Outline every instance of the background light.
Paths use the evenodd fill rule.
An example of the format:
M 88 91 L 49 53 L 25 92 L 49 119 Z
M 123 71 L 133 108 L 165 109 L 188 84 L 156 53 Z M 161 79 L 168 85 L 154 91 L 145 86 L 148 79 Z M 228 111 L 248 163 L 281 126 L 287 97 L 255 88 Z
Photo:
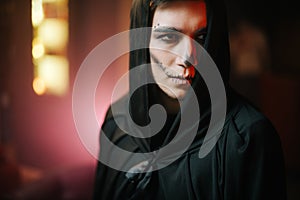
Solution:
M 32 24 L 35 28 L 36 27 L 43 21 L 44 17 L 43 4 L 42 0 L 32 0 Z
M 57 19 L 45 19 L 39 27 L 38 30 L 38 34 L 42 42 L 45 46 L 47 48 L 50 50 L 55 51 L 60 51 L 64 49 L 66 47 L 68 39 L 68 26 L 66 21 L 65 20 Z
M 34 68 L 34 78 L 32 88 L 37 95 L 50 94 L 60 96 L 64 95 L 68 91 L 69 83 L 69 63 L 67 57 L 67 48 L 69 36 L 68 13 L 68 0 L 32 0 L 32 14 L 31 12 L 33 31 L 32 52 L 32 56 Z
M 32 51 L 32 55 L 34 59 L 37 59 L 43 56 L 45 52 L 45 49 L 43 44 L 39 43 L 37 44 L 33 44 Z
M 38 66 L 37 76 L 41 78 L 44 82 L 47 89 L 47 93 L 49 92 L 53 94 L 60 95 L 64 94 L 67 91 L 69 83 L 68 73 L 69 75 L 68 64 L 68 60 L 62 56 L 47 55 L 40 59 L 38 62 L 39 68 Z
M 33 81 L 33 88 L 36 94 L 41 95 L 45 93 L 46 91 L 46 86 L 44 81 L 40 77 L 36 77 Z

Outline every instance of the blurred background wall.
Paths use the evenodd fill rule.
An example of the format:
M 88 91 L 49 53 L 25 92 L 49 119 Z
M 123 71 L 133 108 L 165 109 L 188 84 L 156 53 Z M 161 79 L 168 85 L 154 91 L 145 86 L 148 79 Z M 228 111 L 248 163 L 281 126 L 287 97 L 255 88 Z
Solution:
M 37 195 L 60 193 L 60 199 L 71 199 L 90 198 L 91 194 L 94 169 L 96 161 L 88 152 L 82 143 L 77 133 L 72 114 L 72 89 L 76 74 L 82 62 L 92 49 L 101 42 L 113 35 L 127 29 L 129 25 L 129 10 L 131 1 L 117 0 L 87 0 L 83 1 L 69 0 L 69 36 L 67 56 L 69 61 L 69 87 L 65 94 L 59 96 L 48 94 L 37 96 L 32 87 L 34 72 L 31 53 L 33 32 L 31 21 L 31 1 L 3 0 L 0 3 L 0 115 L 0 193 L 3 194 L 18 188 L 27 188 L 21 192 L 29 195 L 37 186 L 36 181 L 43 180 L 39 183 L 40 191 Z M 232 86 L 245 96 L 271 119 L 278 131 L 282 141 L 286 160 L 286 169 L 288 177 L 289 199 L 299 199 L 300 179 L 300 135 L 298 125 L 300 121 L 300 62 L 299 58 L 300 36 L 300 14 L 291 0 L 283 1 L 263 1 L 227 0 L 230 31 L 230 36 L 232 56 Z M 127 70 L 127 57 L 116 63 L 114 68 L 109 73 L 109 77 L 100 81 L 99 91 L 96 96 L 96 109 L 100 122 L 109 103 L 109 98 L 105 93 L 115 80 Z M 87 183 L 79 187 L 80 183 Z

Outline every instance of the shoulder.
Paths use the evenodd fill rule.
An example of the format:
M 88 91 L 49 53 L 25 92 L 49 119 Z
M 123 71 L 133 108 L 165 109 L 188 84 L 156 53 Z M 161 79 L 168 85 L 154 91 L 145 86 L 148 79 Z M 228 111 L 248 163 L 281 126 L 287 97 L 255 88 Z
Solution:
M 243 131 L 248 129 L 255 128 L 270 129 L 275 130 L 271 122 L 258 108 L 253 105 L 248 101 L 237 93 L 232 92 L 230 93 L 229 102 L 229 109 L 228 113 L 229 119 L 235 126 L 238 131 L 239 132 L 243 132 Z
M 283 153 L 279 136 L 271 122 L 263 113 L 239 96 L 234 96 L 230 109 L 227 123 L 223 130 L 224 130 L 222 139 L 220 141 L 217 151 L 220 155 L 222 162 L 226 163 L 224 173 L 226 173 L 225 190 L 227 195 L 237 194 L 236 199 L 266 199 L 266 197 L 270 197 L 274 199 L 285 199 L 285 185 L 284 162 Z
M 276 130 L 270 120 L 260 111 L 241 97 L 237 95 L 234 96 L 233 105 L 229 112 L 230 116 L 227 124 L 228 128 L 226 133 L 227 135 L 227 143 L 233 143 L 235 147 L 241 148 L 250 147 L 251 149 L 254 147 L 259 149 L 272 148 L 276 146 L 279 147 L 280 145 L 280 140 Z
M 240 133 L 246 130 L 255 128 L 259 128 L 266 129 L 264 128 L 274 129 L 273 125 L 272 124 L 268 118 L 260 111 L 259 110 L 248 103 L 243 101 L 240 101 L 237 108 L 235 113 L 233 114 L 231 119 L 237 129 Z

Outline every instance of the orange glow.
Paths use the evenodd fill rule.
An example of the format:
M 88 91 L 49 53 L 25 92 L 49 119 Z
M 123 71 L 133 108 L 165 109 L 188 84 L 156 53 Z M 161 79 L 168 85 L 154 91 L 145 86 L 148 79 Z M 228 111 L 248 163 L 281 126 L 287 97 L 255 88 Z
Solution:
M 59 51 L 65 48 L 67 44 L 68 38 L 68 24 L 65 20 L 59 19 L 45 19 L 39 27 L 38 30 L 38 34 L 42 42 L 45 46 L 47 48 L 54 51 Z
M 43 4 L 42 0 L 32 0 L 32 11 L 31 9 L 32 15 L 31 14 L 32 18 L 32 24 L 35 28 L 36 27 L 43 21 L 44 17 Z
M 67 48 L 69 36 L 68 11 L 68 0 L 31 0 L 32 4 L 31 14 L 33 30 L 32 51 L 32 59 L 34 67 L 34 72 L 33 89 L 38 95 L 42 95 L 46 93 L 61 96 L 67 92 L 69 83 L 69 63 L 67 57 Z
M 38 77 L 37 77 L 33 80 L 33 84 L 32 84 L 34 92 L 38 95 L 43 95 L 46 91 L 46 86 L 44 80 Z
M 61 56 L 48 55 L 46 56 L 45 56 L 39 60 L 38 65 L 38 77 L 42 78 L 46 86 L 48 92 L 58 95 L 62 95 L 67 91 L 68 87 L 69 80 L 68 76 L 69 72 L 68 67 L 68 61 L 65 57 Z
M 32 51 L 32 55 L 34 59 L 37 59 L 43 56 L 45 52 L 45 49 L 43 44 L 39 43 L 37 44 L 33 44 Z

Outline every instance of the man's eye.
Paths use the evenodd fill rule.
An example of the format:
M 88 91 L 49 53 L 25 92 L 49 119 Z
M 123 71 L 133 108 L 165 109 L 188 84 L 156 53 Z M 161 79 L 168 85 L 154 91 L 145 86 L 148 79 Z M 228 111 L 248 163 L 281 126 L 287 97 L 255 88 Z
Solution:
M 175 34 L 164 34 L 159 36 L 158 35 L 158 39 L 159 39 L 164 42 L 169 43 L 174 43 L 178 42 L 179 38 L 179 36 Z
M 202 45 L 204 44 L 206 37 L 206 32 L 205 34 L 201 34 L 195 37 L 195 40 Z

